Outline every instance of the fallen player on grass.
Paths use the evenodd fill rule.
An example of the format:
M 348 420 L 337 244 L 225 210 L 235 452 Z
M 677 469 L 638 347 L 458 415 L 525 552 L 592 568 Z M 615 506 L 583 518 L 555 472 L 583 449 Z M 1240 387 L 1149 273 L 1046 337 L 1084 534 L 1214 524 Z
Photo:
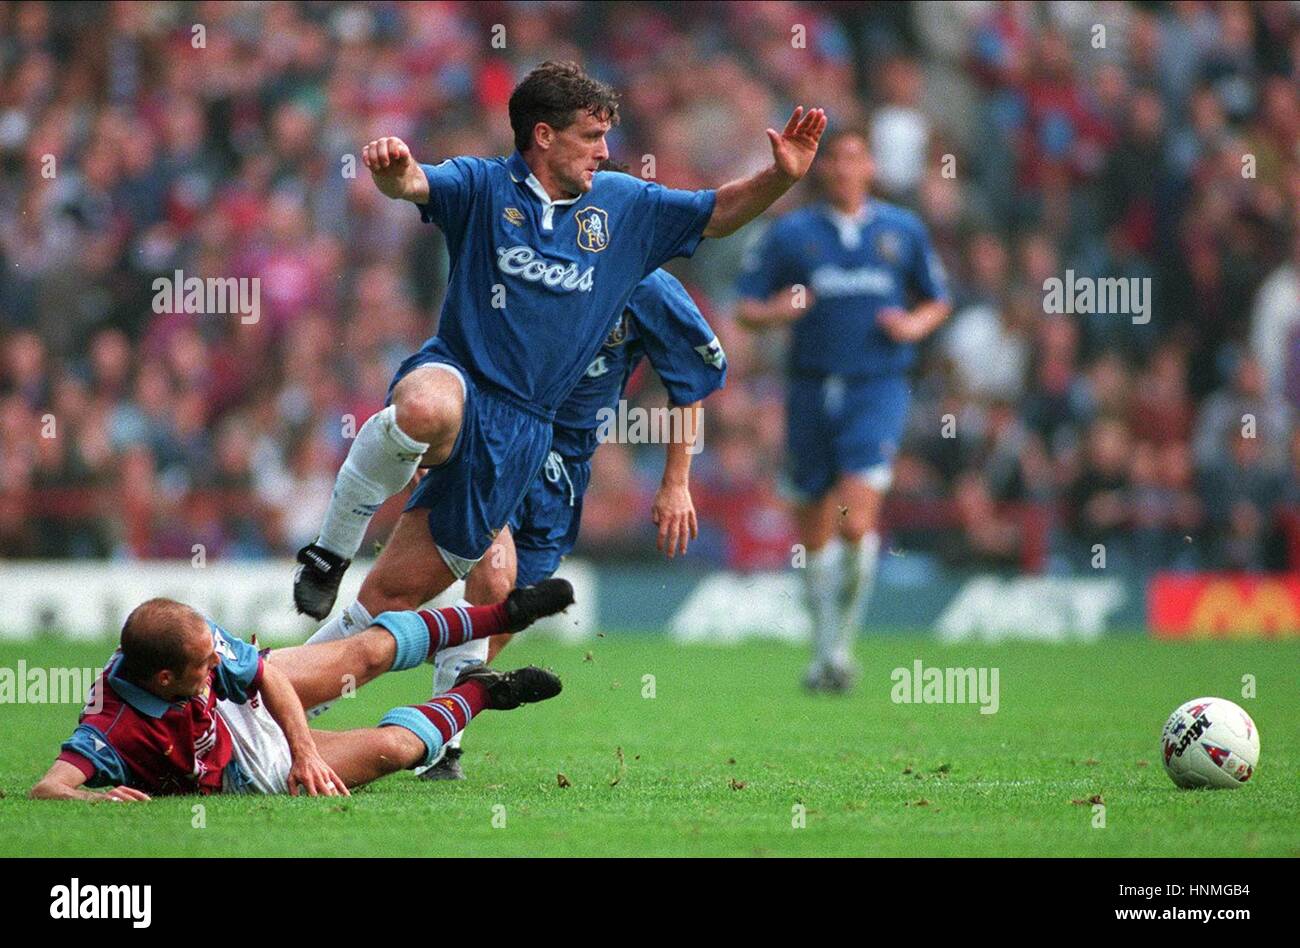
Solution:
M 554 697 L 562 689 L 558 677 L 535 666 L 504 673 L 481 667 L 468 668 L 448 691 L 420 704 L 391 709 L 375 727 L 333 732 L 309 729 L 304 708 L 339 698 L 346 687 L 358 687 L 389 671 L 417 667 L 443 649 L 477 638 L 522 630 L 541 617 L 558 613 L 573 602 L 572 586 L 561 579 L 514 591 L 502 605 L 382 613 L 362 633 L 338 641 L 261 651 L 217 626 L 190 607 L 170 599 L 151 599 L 134 609 L 123 628 L 119 647 L 97 680 L 72 737 L 64 743 L 56 761 L 31 791 L 32 798 L 130 802 L 150 800 L 153 795 L 247 793 L 335 796 L 395 772 L 431 763 L 449 740 L 483 709 L 505 710 Z M 111 788 L 104 793 L 85 790 L 83 786 Z

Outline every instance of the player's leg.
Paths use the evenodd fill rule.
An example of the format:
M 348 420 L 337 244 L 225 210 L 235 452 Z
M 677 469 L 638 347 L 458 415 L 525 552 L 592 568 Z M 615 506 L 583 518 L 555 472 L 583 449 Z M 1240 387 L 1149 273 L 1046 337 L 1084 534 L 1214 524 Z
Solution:
M 565 460 L 556 454 L 556 461 L 561 467 L 562 476 L 553 481 L 547 476 L 539 477 L 538 489 L 532 490 L 521 510 L 517 529 L 512 531 L 513 542 L 514 579 L 517 586 L 536 585 L 552 577 L 558 570 L 563 560 L 575 547 L 580 530 L 583 498 L 590 481 L 591 462 Z M 491 664 L 512 639 L 512 633 L 489 636 L 487 662 Z
M 379 727 L 341 732 L 314 731 L 313 735 L 322 757 L 351 788 L 402 769 L 410 769 L 434 760 L 447 740 L 465 728 L 473 717 L 484 710 L 511 710 L 523 704 L 548 700 L 561 692 L 561 682 L 553 673 L 532 666 L 507 673 L 481 667 L 472 667 L 464 671 L 450 690 L 421 704 L 392 709 L 381 720 Z
M 432 659 L 438 651 L 509 631 L 519 632 L 538 618 L 560 611 L 572 602 L 572 588 L 561 580 L 545 587 L 514 594 L 504 602 L 492 605 L 382 612 L 371 627 L 345 639 L 272 651 L 267 659 L 288 676 L 305 707 L 313 708 L 365 683 L 388 671 L 410 669 Z
M 812 622 L 812 658 L 805 676 L 805 685 L 814 691 L 826 687 L 826 677 L 833 664 L 839 637 L 839 598 L 843 580 L 843 550 L 835 526 L 838 510 L 834 494 L 828 493 L 816 499 L 796 506 L 795 516 L 798 535 L 805 548 L 804 576 L 806 599 Z
M 381 554 L 364 581 L 357 600 L 323 625 L 304 644 L 315 645 L 349 637 L 371 626 L 375 616 L 384 611 L 396 611 L 416 609 L 448 588 L 456 578 L 440 554 L 429 532 L 427 510 L 415 509 L 403 513 Z
M 294 582 L 295 603 L 299 611 L 322 620 L 332 608 L 341 578 L 361 543 L 372 516 L 383 503 L 409 483 L 420 465 L 438 465 L 450 457 L 462 424 L 466 398 L 465 380 L 456 368 L 437 362 L 411 368 L 394 386 L 388 406 L 368 419 L 361 427 L 338 474 L 319 538 L 297 554 L 301 565 Z
M 823 690 L 833 660 L 839 625 L 838 597 L 842 584 L 842 549 L 836 528 L 837 505 L 831 490 L 835 477 L 835 463 L 829 431 L 834 421 L 827 409 L 825 386 L 820 380 L 795 377 L 790 379 L 787 397 L 787 476 L 798 501 L 795 508 L 797 534 L 804 553 L 803 573 L 807 606 L 812 622 L 812 657 L 804 679 L 805 686 L 813 690 Z
M 858 673 L 852 658 L 853 645 L 859 632 L 875 579 L 881 544 L 878 523 L 884 497 L 879 470 L 841 477 L 834 490 L 837 514 L 836 525 L 842 548 L 841 585 L 837 599 L 839 614 L 839 632 L 832 658 L 832 675 L 839 677 L 838 686 L 846 689 Z
M 466 577 L 489 549 L 500 528 L 519 505 L 544 458 L 550 438 L 550 423 L 507 402 L 470 387 L 460 434 L 451 458 L 426 473 L 412 494 L 392 537 L 362 585 L 358 602 L 367 615 L 378 615 L 382 610 L 412 609 L 446 589 L 455 579 Z M 346 609 L 337 627 L 320 630 L 319 638 L 348 632 L 341 626 L 349 618 Z
M 504 602 L 515 586 L 515 552 L 510 530 L 508 526 L 501 531 L 485 556 L 476 565 L 465 579 L 465 595 L 459 604 L 481 606 Z M 475 639 L 460 646 L 439 651 L 435 656 L 434 693 L 447 691 L 466 668 L 487 663 L 489 659 L 489 641 L 510 633 L 501 633 L 490 638 Z M 465 779 L 460 762 L 462 733 L 458 733 L 445 743 L 443 754 L 431 766 L 420 773 L 422 780 L 452 780 Z
M 539 538 L 530 523 L 526 522 L 520 526 L 523 533 L 514 535 L 513 552 L 513 576 L 516 587 L 535 585 L 548 579 L 554 574 L 567 551 L 557 547 L 547 539 L 538 543 Z M 514 637 L 512 633 L 504 633 L 488 637 L 486 662 L 491 665 Z M 493 594 L 500 594 L 498 588 Z
M 272 650 L 266 658 L 288 677 L 305 709 L 309 709 L 335 699 L 360 687 L 393 668 L 398 649 L 395 637 L 385 629 L 371 624 L 359 633 L 331 641 L 309 642 L 302 645 Z
M 509 528 L 501 531 L 492 549 L 466 579 L 466 600 L 475 603 L 493 603 L 512 595 L 515 588 L 537 586 L 548 582 L 576 541 L 580 518 L 582 497 L 590 478 L 590 462 L 567 463 L 553 451 L 543 470 L 529 486 L 524 498 L 512 514 Z M 448 746 L 445 754 L 421 775 L 424 779 L 462 779 L 463 775 L 459 735 Z M 490 663 L 513 636 L 502 632 L 487 639 L 487 649 L 460 658 L 444 676 L 436 679 L 435 690 L 444 689 L 455 674 L 454 667 L 466 667 L 466 662 L 481 658 Z
M 856 674 L 851 656 L 876 576 L 881 543 L 879 528 L 881 508 L 892 479 L 892 462 L 903 437 L 911 398 L 910 386 L 905 376 L 885 376 L 847 387 L 842 422 L 835 436 L 835 452 L 838 470 L 845 472 L 835 484 L 840 513 L 836 526 L 844 548 L 843 579 L 840 597 L 840 628 L 832 674 L 836 688 L 848 688 Z
M 410 730 L 398 727 L 378 727 L 339 731 L 312 730 L 312 735 L 320 755 L 349 788 L 354 788 L 388 775 L 417 765 L 427 752 L 424 742 Z
M 402 513 L 389 540 L 363 583 L 357 599 L 314 633 L 304 645 L 313 647 L 353 637 L 372 626 L 376 616 L 386 611 L 404 611 L 417 609 L 449 587 L 456 578 L 441 556 L 429 533 L 427 510 L 415 509 Z M 311 716 L 316 717 L 328 710 L 331 704 L 303 701 Z M 311 652 L 307 657 L 317 657 L 321 653 Z
M 489 637 L 488 642 L 488 652 L 487 663 L 492 663 L 500 653 L 509 643 L 514 638 L 512 634 L 507 633 Z
M 517 566 L 516 552 L 511 529 L 507 526 L 501 530 L 489 551 L 466 578 L 463 603 L 467 605 L 484 606 L 504 602 L 516 586 Z M 483 664 L 489 661 L 489 639 L 475 640 L 472 643 L 437 654 L 435 688 L 442 689 L 455 680 L 462 670 L 472 664 Z
M 360 587 L 357 601 L 373 616 L 385 611 L 414 609 L 448 589 L 458 579 L 440 553 L 429 527 L 428 509 L 415 508 L 402 513 L 388 541 Z

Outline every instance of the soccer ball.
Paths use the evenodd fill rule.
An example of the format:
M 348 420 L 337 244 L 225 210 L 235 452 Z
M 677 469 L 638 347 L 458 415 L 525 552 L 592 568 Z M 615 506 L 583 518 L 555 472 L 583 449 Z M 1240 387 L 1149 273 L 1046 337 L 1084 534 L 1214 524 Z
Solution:
M 1176 709 L 1165 724 L 1162 734 L 1162 753 L 1166 771 L 1175 784 L 1183 788 L 1235 788 L 1249 780 L 1258 764 L 1260 743 L 1258 731 L 1249 715 L 1237 705 L 1221 698 L 1207 697 L 1192 700 Z

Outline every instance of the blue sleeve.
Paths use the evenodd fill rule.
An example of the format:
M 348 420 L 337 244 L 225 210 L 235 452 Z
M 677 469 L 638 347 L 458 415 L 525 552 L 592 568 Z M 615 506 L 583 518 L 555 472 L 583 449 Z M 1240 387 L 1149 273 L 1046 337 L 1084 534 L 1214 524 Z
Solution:
M 87 775 L 87 784 L 91 787 L 124 785 L 128 783 L 127 770 L 121 758 L 108 742 L 104 734 L 90 725 L 81 724 L 74 731 L 70 738 L 61 745 L 59 758 L 73 764 L 86 773 L 88 767 L 94 770 Z
M 780 289 L 801 282 L 796 261 L 789 250 L 793 243 L 789 235 L 790 228 L 783 219 L 770 225 L 758 240 L 747 249 L 742 260 L 741 272 L 736 285 L 737 294 L 746 299 L 767 299 Z
M 421 164 L 429 186 L 430 195 L 427 203 L 418 205 L 423 223 L 436 223 L 448 236 L 458 236 L 463 229 L 469 214 L 472 198 L 481 183 L 483 159 L 468 157 L 456 157 L 445 160 L 437 165 Z
M 726 358 L 718 338 L 685 288 L 673 277 L 663 271 L 650 275 L 634 292 L 629 304 L 635 318 L 639 344 L 663 383 L 673 405 L 688 405 L 701 400 L 724 385 L 727 369 Z
M 214 674 L 214 689 L 219 698 L 233 701 L 238 704 L 244 703 L 249 695 L 256 690 L 255 684 L 260 680 L 261 659 L 257 648 L 222 629 L 214 623 L 208 622 L 214 637 L 214 646 L 220 659 Z
M 646 276 L 672 258 L 692 255 L 703 237 L 703 231 L 712 215 L 717 193 L 712 190 L 690 191 L 670 189 L 651 181 L 641 188 L 638 206 L 638 217 L 649 224 L 650 238 L 644 270 Z
M 920 300 L 950 301 L 946 271 L 940 258 L 933 248 L 924 224 L 917 220 L 914 225 L 914 247 L 908 279 L 910 287 Z

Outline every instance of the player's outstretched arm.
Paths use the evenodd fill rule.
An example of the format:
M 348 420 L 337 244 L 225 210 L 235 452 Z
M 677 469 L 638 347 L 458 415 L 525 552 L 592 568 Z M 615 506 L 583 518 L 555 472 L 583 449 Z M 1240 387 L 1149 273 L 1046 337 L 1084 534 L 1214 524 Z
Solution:
M 362 153 L 363 162 L 370 171 L 377 187 L 382 193 L 391 198 L 408 200 L 418 204 L 427 203 L 430 195 L 428 181 L 423 171 L 412 156 L 409 148 L 401 139 L 394 137 L 384 137 L 372 141 L 365 146 Z
M 766 130 L 773 149 L 773 164 L 752 176 L 725 184 L 717 190 L 713 213 L 703 232 L 704 237 L 725 237 L 758 216 L 803 177 L 810 166 L 827 123 L 824 110 L 813 109 L 804 114 L 803 106 L 798 106 L 781 134 L 770 128 Z
M 269 662 L 264 662 L 259 690 L 267 710 L 283 732 L 289 747 L 292 763 L 288 779 L 289 794 L 296 796 L 300 786 L 311 796 L 351 796 L 345 783 L 321 757 L 308 726 L 303 706 L 288 676 Z
M 63 760 L 56 760 L 44 776 L 33 787 L 29 794 L 31 799 L 65 800 L 79 800 L 89 802 L 148 802 L 151 798 L 140 790 L 125 786 L 114 787 L 106 792 L 97 792 L 81 789 L 87 778 L 79 768 Z
M 698 449 L 702 403 L 698 401 L 686 406 L 675 407 L 684 419 L 679 438 L 669 438 L 666 447 L 665 467 L 660 487 L 656 494 L 652 508 L 652 522 L 658 526 L 657 549 L 671 559 L 679 552 L 685 556 L 689 541 L 699 536 L 697 518 L 689 488 L 689 476 L 692 456 Z

